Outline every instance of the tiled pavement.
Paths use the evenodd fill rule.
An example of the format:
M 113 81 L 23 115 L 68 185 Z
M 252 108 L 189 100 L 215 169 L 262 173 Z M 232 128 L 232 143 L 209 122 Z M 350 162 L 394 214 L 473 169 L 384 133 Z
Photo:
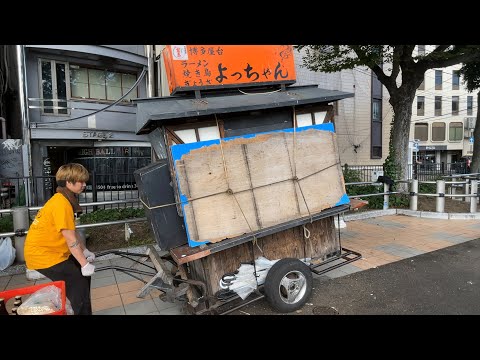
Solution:
M 341 230 L 341 242 L 343 247 L 362 253 L 361 259 L 319 276 L 320 279 L 339 277 L 351 273 L 383 265 L 392 262 L 478 238 L 480 234 L 480 222 L 476 220 L 452 220 L 415 217 L 399 215 L 390 215 L 360 220 L 348 221 L 346 228 Z M 132 273 L 137 279 L 121 271 L 109 269 L 95 273 L 92 279 L 92 304 L 94 315 L 172 315 L 183 314 L 181 305 L 162 301 L 158 298 L 161 293 L 157 290 L 153 290 L 144 298 L 137 298 L 136 295 L 150 276 Z M 0 276 L 0 291 L 28 286 L 47 281 L 45 280 L 29 281 L 23 273 L 15 275 Z M 125 258 L 114 258 L 107 260 L 96 261 L 97 268 L 112 265 L 117 265 L 150 271 L 154 274 L 154 270 Z M 148 259 L 146 265 L 151 265 Z

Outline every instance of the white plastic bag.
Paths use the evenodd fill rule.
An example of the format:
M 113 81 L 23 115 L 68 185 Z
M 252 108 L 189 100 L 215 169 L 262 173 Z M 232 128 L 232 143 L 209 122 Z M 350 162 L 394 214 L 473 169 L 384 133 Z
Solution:
M 30 297 L 19 306 L 17 310 L 17 314 L 22 315 L 43 315 L 58 311 L 62 308 L 62 299 L 61 290 L 54 285 L 50 285 L 42 288 L 33 293 Z
M 74 312 L 72 307 L 71 304 L 70 300 L 67 297 L 66 299 L 66 304 L 65 306 L 66 310 L 66 314 L 69 315 L 74 315 Z
M 16 249 L 13 247 L 11 238 L 9 237 L 1 237 L 0 240 L 0 270 L 3 270 L 12 265 L 15 259 L 16 255 Z
M 222 289 L 233 291 L 239 295 L 243 300 L 257 288 L 257 284 L 262 285 L 265 281 L 266 276 L 269 270 L 277 260 L 270 261 L 264 257 L 260 257 L 255 260 L 255 267 L 250 264 L 241 264 L 240 268 L 233 274 L 229 274 L 229 276 L 221 278 L 219 284 Z M 255 274 L 255 269 L 256 271 L 256 277 Z
M 35 280 L 46 278 L 44 275 L 35 270 L 31 270 L 27 268 L 26 271 L 26 275 L 27 279 L 32 281 Z

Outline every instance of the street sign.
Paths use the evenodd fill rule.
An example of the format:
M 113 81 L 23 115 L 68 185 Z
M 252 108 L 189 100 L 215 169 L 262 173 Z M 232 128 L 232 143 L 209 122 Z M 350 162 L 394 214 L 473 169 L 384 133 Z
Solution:
M 470 145 L 471 144 L 473 144 L 474 140 L 473 136 L 469 138 Z

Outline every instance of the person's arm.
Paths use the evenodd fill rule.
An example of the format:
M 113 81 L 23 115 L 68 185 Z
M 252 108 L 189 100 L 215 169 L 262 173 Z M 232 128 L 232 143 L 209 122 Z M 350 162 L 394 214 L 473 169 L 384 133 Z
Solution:
M 75 230 L 62 229 L 61 232 L 65 239 L 70 251 L 75 258 L 80 264 L 83 268 L 88 262 L 84 254 L 84 247 L 80 240 L 77 238 Z
M 93 262 L 95 259 L 95 254 L 86 248 L 86 246 L 83 241 L 77 238 L 79 243 L 79 248 L 80 246 L 83 253 L 88 262 Z M 78 234 L 77 232 L 74 233 Z

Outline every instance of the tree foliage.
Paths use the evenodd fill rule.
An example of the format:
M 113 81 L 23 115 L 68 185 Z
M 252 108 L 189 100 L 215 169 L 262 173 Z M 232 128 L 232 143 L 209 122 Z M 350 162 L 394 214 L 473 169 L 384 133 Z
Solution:
M 389 169 L 395 170 L 396 174 L 387 174 L 391 176 L 396 175 L 395 179 L 405 179 L 408 163 L 408 149 L 412 106 L 417 89 L 422 82 L 426 70 L 434 68 L 441 68 L 472 61 L 480 60 L 480 45 L 438 45 L 432 52 L 417 56 L 413 55 L 416 45 L 301 45 L 296 48 L 300 51 L 304 49 L 303 65 L 313 71 L 330 73 L 362 66 L 368 66 L 388 91 L 390 96 L 389 102 L 393 110 L 393 118 L 389 149 L 395 150 L 395 155 L 389 157 L 390 164 Z
M 463 82 L 468 91 L 472 92 L 480 89 L 480 61 L 470 61 L 472 62 L 465 63 L 460 70 L 460 74 L 463 78 Z M 478 173 L 480 169 L 480 126 L 478 126 L 478 121 L 480 114 L 480 107 L 478 106 L 480 103 L 480 90 L 477 93 L 477 120 L 475 124 L 473 135 L 474 139 L 472 159 L 470 170 L 473 173 Z

